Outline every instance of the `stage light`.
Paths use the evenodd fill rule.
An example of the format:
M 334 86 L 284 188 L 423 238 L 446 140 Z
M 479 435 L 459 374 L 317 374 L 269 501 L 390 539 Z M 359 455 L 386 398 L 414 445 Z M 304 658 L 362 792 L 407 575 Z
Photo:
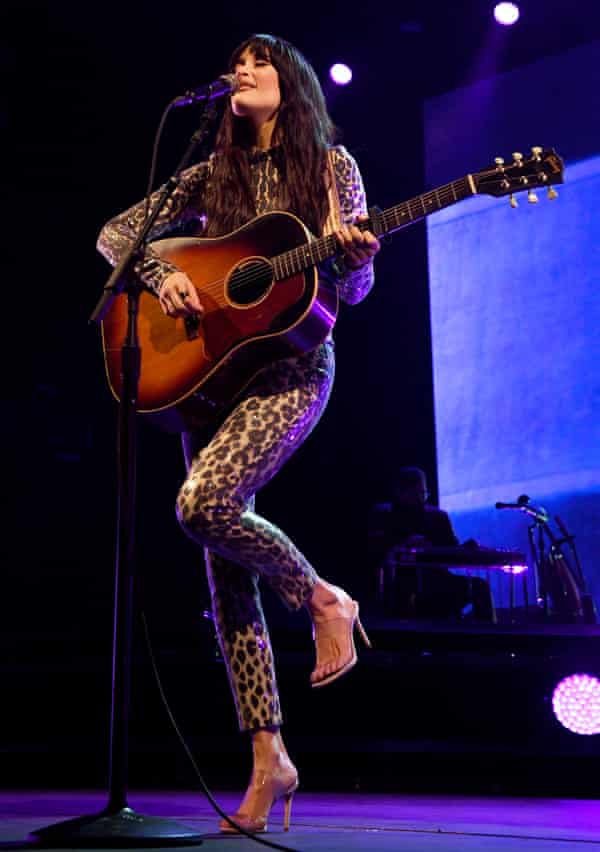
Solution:
M 600 733 L 600 681 L 597 677 L 582 673 L 569 676 L 560 681 L 554 689 L 552 700 L 553 711 L 558 721 L 569 730 L 577 734 L 588 735 Z
M 520 14 L 518 5 L 513 2 L 501 2 L 496 4 L 494 11 L 495 20 L 500 24 L 508 26 L 514 24 L 518 19 Z
M 501 570 L 505 573 L 516 575 L 522 574 L 528 570 L 528 565 L 523 565 L 516 564 L 514 565 L 505 565 L 501 566 Z
M 336 85 L 346 85 L 352 81 L 352 71 L 348 66 L 342 63 L 336 63 L 330 67 L 330 77 Z

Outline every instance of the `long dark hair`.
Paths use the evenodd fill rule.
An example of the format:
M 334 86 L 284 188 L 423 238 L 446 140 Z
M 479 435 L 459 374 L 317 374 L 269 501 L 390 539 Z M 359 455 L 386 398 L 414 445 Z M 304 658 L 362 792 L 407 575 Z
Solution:
M 313 68 L 301 53 L 287 41 L 268 34 L 255 34 L 239 45 L 230 58 L 229 67 L 232 72 L 244 51 L 248 50 L 258 59 L 270 61 L 278 72 L 281 95 L 281 104 L 277 114 L 272 143 L 275 148 L 280 179 L 281 195 L 287 209 L 299 216 L 314 234 L 320 235 L 328 212 L 327 183 L 327 148 L 335 139 L 336 131 L 327 110 L 322 89 Z M 250 178 L 250 153 L 255 140 L 251 121 L 235 116 L 228 101 L 216 138 L 214 166 L 207 192 L 208 236 L 227 233 L 252 218 L 256 213 Z

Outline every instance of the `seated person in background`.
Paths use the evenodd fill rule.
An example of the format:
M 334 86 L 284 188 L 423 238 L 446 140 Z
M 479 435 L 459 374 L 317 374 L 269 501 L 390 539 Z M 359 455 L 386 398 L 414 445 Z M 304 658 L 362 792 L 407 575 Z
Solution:
M 428 493 L 425 473 L 420 468 L 402 468 L 397 475 L 390 502 L 376 504 L 373 508 L 369 528 L 370 549 L 376 564 L 384 569 L 386 561 L 393 563 L 393 549 L 398 548 L 460 547 L 447 512 L 427 504 Z M 494 622 L 496 618 L 489 584 L 483 578 L 452 574 L 446 567 L 434 565 L 397 565 L 391 590 L 384 590 L 386 607 L 398 615 L 405 617 L 425 617 L 438 618 L 461 617 L 470 604 L 474 619 Z M 478 547 L 471 539 L 462 546 Z M 387 599 L 391 592 L 393 600 Z

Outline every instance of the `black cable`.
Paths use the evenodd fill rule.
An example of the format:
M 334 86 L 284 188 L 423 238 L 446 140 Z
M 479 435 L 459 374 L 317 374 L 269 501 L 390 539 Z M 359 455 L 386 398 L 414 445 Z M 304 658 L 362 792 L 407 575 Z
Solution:
M 154 138 L 150 170 L 146 192 L 145 203 L 145 209 L 144 222 L 148 217 L 149 213 L 150 199 L 155 180 L 159 146 L 166 121 L 173 106 L 174 101 L 171 101 L 164 110 L 161 117 L 157 131 Z
M 159 673 L 149 634 L 145 613 L 141 612 L 144 632 L 151 664 L 161 698 L 172 726 L 199 780 L 201 790 L 217 813 L 241 834 L 265 846 L 285 852 L 299 852 L 301 851 L 265 839 L 244 829 L 228 816 L 221 808 L 213 796 L 200 771 L 189 747 L 178 726 L 167 700 Z

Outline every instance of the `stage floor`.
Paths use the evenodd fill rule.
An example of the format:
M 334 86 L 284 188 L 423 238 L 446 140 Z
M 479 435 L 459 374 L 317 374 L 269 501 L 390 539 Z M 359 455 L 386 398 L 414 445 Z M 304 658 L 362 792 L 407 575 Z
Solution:
M 287 834 L 282 831 L 282 803 L 275 805 L 268 834 L 261 836 L 294 850 L 346 850 L 398 850 L 404 852 L 558 852 L 600 846 L 600 806 L 596 800 L 502 798 L 314 793 L 299 791 L 294 800 L 291 829 Z M 96 792 L 0 791 L 0 848 L 27 848 L 29 832 L 60 820 L 100 811 L 106 803 L 106 794 Z M 128 803 L 139 813 L 175 819 L 190 826 L 202 836 L 202 844 L 181 848 L 240 852 L 261 847 L 249 838 L 220 836 L 216 830 L 218 818 L 202 794 L 168 792 L 131 792 Z M 240 798 L 237 793 L 215 794 L 219 804 L 228 812 L 234 810 Z M 154 846 L 158 849 L 175 847 Z

